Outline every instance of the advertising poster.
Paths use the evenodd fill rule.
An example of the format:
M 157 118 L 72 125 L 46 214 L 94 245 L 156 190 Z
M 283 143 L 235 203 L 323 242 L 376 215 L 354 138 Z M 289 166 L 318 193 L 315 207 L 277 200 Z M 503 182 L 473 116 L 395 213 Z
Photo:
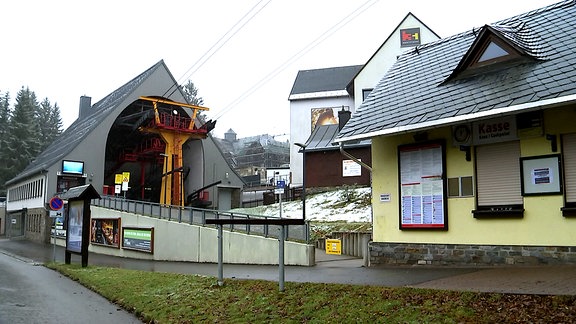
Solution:
M 316 126 L 323 125 L 329 125 L 338 124 L 338 115 L 337 108 L 315 108 L 311 110 L 311 131 L 313 131 Z
M 82 237 L 83 215 L 84 201 L 70 201 L 69 204 L 68 230 L 67 241 L 67 250 L 74 252 L 81 253 L 82 243 Z
M 443 152 L 442 145 L 438 144 L 426 144 L 422 145 L 416 145 L 400 148 L 400 186 L 401 204 L 400 229 L 417 228 L 438 228 L 442 229 L 446 228 L 445 215 L 445 196 L 443 170 Z
M 120 219 L 117 218 L 113 219 L 91 219 L 91 231 L 90 240 L 91 244 L 103 245 L 116 248 L 120 247 L 119 231 L 120 225 Z
M 151 253 L 153 253 L 154 228 L 140 228 L 124 227 L 122 235 L 122 248 L 129 249 L 136 250 Z

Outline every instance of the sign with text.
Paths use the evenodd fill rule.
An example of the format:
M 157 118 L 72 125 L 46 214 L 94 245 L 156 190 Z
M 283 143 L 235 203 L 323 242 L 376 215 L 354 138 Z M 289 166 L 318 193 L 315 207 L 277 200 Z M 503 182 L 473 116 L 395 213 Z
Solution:
M 153 253 L 154 233 L 154 228 L 123 227 L 122 232 L 122 246 L 124 249 L 128 249 L 151 253 Z
M 433 229 L 447 229 L 446 218 L 446 210 L 444 166 L 444 153 L 442 144 L 434 142 L 423 144 L 399 146 L 400 194 L 400 229 L 428 228 Z
M 477 145 L 501 142 L 510 141 L 518 139 L 515 116 L 510 116 L 501 118 L 485 120 L 473 123 L 473 144 Z
M 361 176 L 361 169 L 362 171 L 360 164 L 352 160 L 343 160 L 342 163 L 342 176 L 344 177 L 348 177 Z

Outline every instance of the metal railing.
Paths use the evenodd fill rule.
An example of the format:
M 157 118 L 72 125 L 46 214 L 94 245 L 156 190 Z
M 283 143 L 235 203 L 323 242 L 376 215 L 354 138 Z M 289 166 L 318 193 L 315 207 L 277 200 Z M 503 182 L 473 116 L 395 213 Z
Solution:
M 279 217 L 256 215 L 226 211 L 221 211 L 209 209 L 176 206 L 142 201 L 130 200 L 119 197 L 109 196 L 103 196 L 99 199 L 92 199 L 91 204 L 95 206 L 156 218 L 181 223 L 210 227 L 216 227 L 213 225 L 206 224 L 206 219 L 278 219 Z M 276 238 L 280 237 L 281 225 L 275 225 L 233 224 L 224 225 L 223 229 L 234 232 L 235 231 L 253 235 Z M 307 222 L 303 225 L 292 225 L 286 226 L 285 231 L 286 239 L 291 240 L 309 242 L 309 223 Z

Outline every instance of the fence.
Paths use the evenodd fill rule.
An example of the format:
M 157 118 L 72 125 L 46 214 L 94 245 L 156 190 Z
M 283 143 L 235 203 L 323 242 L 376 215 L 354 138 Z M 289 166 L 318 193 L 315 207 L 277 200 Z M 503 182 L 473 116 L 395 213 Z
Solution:
M 110 196 L 104 196 L 99 199 L 94 199 L 91 201 L 92 205 L 135 214 L 145 216 L 193 225 L 208 226 L 213 227 L 215 226 L 206 224 L 206 219 L 280 219 L 277 217 L 265 216 L 214 210 L 191 207 L 174 206 L 148 202 L 131 200 Z M 247 234 L 268 237 L 279 238 L 281 225 L 228 224 L 223 227 L 224 230 L 233 231 L 239 231 Z M 303 225 L 290 225 L 285 228 L 286 239 L 291 240 L 309 242 L 309 223 L 307 222 Z
M 371 232 L 332 232 L 326 239 L 337 239 L 341 240 L 341 254 L 358 257 L 364 257 L 364 251 L 367 247 L 367 243 L 371 238 Z M 326 238 L 317 240 L 316 245 L 317 248 L 324 250 L 326 249 L 325 242 Z

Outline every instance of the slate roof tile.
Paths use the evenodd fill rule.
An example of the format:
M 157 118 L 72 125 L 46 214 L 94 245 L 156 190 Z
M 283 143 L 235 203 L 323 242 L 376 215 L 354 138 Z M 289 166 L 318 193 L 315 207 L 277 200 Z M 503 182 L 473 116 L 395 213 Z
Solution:
M 108 116 L 112 113 L 117 106 L 140 85 L 157 69 L 164 65 L 163 59 L 139 75 L 94 104 L 90 109 L 90 113 L 75 121 L 61 134 L 21 172 L 6 183 L 8 184 L 15 183 L 32 175 L 42 171 L 56 163 L 72 150 Z
M 512 66 L 502 63 L 496 71 L 480 71 L 475 75 L 448 80 L 476 39 L 479 29 L 468 31 L 418 47 L 418 52 L 410 50 L 401 55 L 364 102 L 356 110 L 351 119 L 340 132 L 337 140 L 346 140 L 353 135 L 358 138 L 375 136 L 378 132 L 395 133 L 394 127 L 415 124 L 432 121 L 442 124 L 446 118 L 460 116 L 465 119 L 466 115 L 536 101 L 545 98 L 555 98 L 573 94 L 576 90 L 576 41 L 572 35 L 576 27 L 576 1 L 569 0 L 500 21 L 483 28 L 498 33 L 526 53 L 529 58 Z

